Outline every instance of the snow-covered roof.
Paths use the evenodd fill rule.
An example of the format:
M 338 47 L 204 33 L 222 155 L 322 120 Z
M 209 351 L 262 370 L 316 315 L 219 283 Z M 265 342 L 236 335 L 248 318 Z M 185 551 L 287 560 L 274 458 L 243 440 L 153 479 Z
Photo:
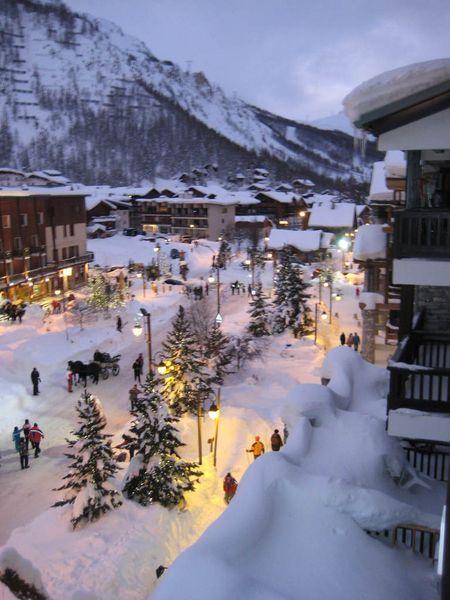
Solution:
M 316 184 L 309 179 L 295 179 L 293 182 L 294 185 L 302 185 L 306 187 L 314 187 L 315 185 Z
M 19 197 L 42 196 L 87 196 L 86 192 L 81 188 L 75 189 L 71 186 L 52 187 L 40 186 L 30 186 L 28 189 L 8 187 L 4 187 L 0 188 L 0 197 Z
M 343 101 L 345 111 L 353 123 L 359 120 L 367 114 L 407 98 L 443 83 L 450 82 L 450 58 L 446 58 L 416 63 L 385 72 L 361 84 L 345 97 Z
M 269 198 L 278 202 L 283 203 L 290 204 L 295 201 L 295 195 L 291 192 L 284 192 L 280 191 L 266 190 L 267 191 L 262 191 L 256 196 L 257 198 L 263 196 Z
M 269 217 L 266 215 L 238 215 L 236 216 L 235 217 L 235 222 L 261 222 L 270 221 Z
M 272 249 L 281 249 L 287 245 L 291 246 L 303 252 L 318 251 L 321 247 L 322 230 L 298 230 L 276 229 L 272 229 L 269 235 L 268 247 Z
M 105 231 L 107 230 L 106 226 L 100 223 L 94 223 L 92 224 L 87 226 L 86 229 L 88 233 L 93 233 L 97 231 Z
M 359 227 L 358 232 L 356 233 L 353 251 L 353 255 L 356 260 L 382 259 L 386 258 L 387 238 L 387 233 L 382 229 L 386 226 L 382 224 L 368 224 Z
M 344 228 L 352 228 L 355 220 L 355 205 L 350 203 L 341 203 L 339 204 L 332 204 L 329 206 L 314 206 L 311 208 L 309 220 L 309 227 Z
M 107 200 L 104 196 L 101 195 L 97 196 L 93 195 L 95 196 L 86 196 L 85 200 L 85 204 L 86 210 L 91 210 L 101 203 L 104 203 L 108 205 L 111 209 L 115 209 L 115 205 Z
M 369 201 L 374 200 L 391 200 L 393 197 L 393 191 L 388 189 L 386 185 L 386 179 L 385 166 L 384 161 L 378 161 L 373 163 L 372 175 L 371 180 L 369 195 Z

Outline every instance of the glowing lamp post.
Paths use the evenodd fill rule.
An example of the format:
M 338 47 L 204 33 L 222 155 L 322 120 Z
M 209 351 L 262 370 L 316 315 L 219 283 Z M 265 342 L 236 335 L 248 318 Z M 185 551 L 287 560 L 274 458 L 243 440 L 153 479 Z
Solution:
M 146 287 L 145 278 L 143 274 L 144 273 L 138 273 L 136 274 L 138 279 L 142 279 L 143 289 L 143 297 L 147 296 L 146 295 Z
M 218 437 L 219 423 L 221 400 L 221 392 L 220 387 L 217 392 L 217 404 L 213 401 L 209 409 L 208 414 L 211 419 L 215 422 L 214 449 L 213 456 L 213 464 L 215 468 L 217 464 L 217 451 Z

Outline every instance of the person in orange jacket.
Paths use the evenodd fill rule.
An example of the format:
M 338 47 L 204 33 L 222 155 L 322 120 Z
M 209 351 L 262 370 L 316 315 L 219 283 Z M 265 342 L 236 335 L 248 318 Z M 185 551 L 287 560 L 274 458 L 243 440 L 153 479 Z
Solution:
M 234 496 L 237 490 L 238 484 L 235 478 L 228 472 L 224 479 L 223 485 L 223 489 L 225 494 L 224 497 L 226 503 L 228 504 Z
M 263 453 L 264 455 L 265 449 L 264 445 L 260 440 L 260 436 L 255 436 L 255 441 L 252 445 L 250 449 L 249 449 L 245 451 L 253 453 L 254 459 L 256 459 L 262 455 Z
M 40 445 L 41 440 L 45 437 L 41 429 L 39 428 L 37 423 L 34 423 L 29 432 L 29 439 L 35 451 L 35 458 L 37 458 L 41 452 Z

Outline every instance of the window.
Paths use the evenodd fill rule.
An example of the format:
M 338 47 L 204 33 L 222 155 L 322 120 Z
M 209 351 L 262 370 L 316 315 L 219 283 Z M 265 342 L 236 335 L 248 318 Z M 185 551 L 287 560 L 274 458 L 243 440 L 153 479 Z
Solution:
M 67 248 L 64 247 L 62 250 L 62 260 L 68 259 L 67 258 Z
M 26 227 L 28 224 L 28 215 L 25 213 L 21 213 L 20 216 L 20 226 L 22 227 Z
M 69 258 L 74 257 L 78 257 L 79 255 L 79 251 L 78 246 L 70 246 L 69 249 Z
M 64 224 L 63 229 L 63 236 L 66 237 L 67 237 L 67 226 L 68 225 Z
M 221 212 L 223 213 L 221 214 L 225 214 L 227 213 L 227 209 L 228 208 L 224 207 Z
M 42 212 L 38 212 L 37 215 L 37 224 L 39 225 L 43 225 L 44 223 L 44 213 Z
M 2 215 L 2 227 L 6 229 L 11 227 L 11 220 L 10 215 L 4 214 L 6 215 Z
M 37 234 L 33 234 L 31 237 L 31 243 L 32 247 L 37 248 L 39 244 L 39 239 Z
M 70 225 L 70 236 L 74 236 L 75 235 L 74 230 L 74 225 L 72 222 Z
M 13 246 L 15 251 L 21 251 L 23 247 L 22 240 L 22 238 L 20 237 L 14 237 L 14 239 Z

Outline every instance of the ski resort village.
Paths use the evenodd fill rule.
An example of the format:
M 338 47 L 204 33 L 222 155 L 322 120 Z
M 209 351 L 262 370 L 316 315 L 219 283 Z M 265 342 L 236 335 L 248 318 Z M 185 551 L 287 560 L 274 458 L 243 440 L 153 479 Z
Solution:
M 0 0 L 0 599 L 72 600 L 450 600 L 450 59 L 435 58 L 376 71 L 348 88 L 338 107 L 354 134 L 283 117 L 227 94 L 201 72 L 158 58 L 141 42 L 110 22 L 81 13 L 56 0 Z

